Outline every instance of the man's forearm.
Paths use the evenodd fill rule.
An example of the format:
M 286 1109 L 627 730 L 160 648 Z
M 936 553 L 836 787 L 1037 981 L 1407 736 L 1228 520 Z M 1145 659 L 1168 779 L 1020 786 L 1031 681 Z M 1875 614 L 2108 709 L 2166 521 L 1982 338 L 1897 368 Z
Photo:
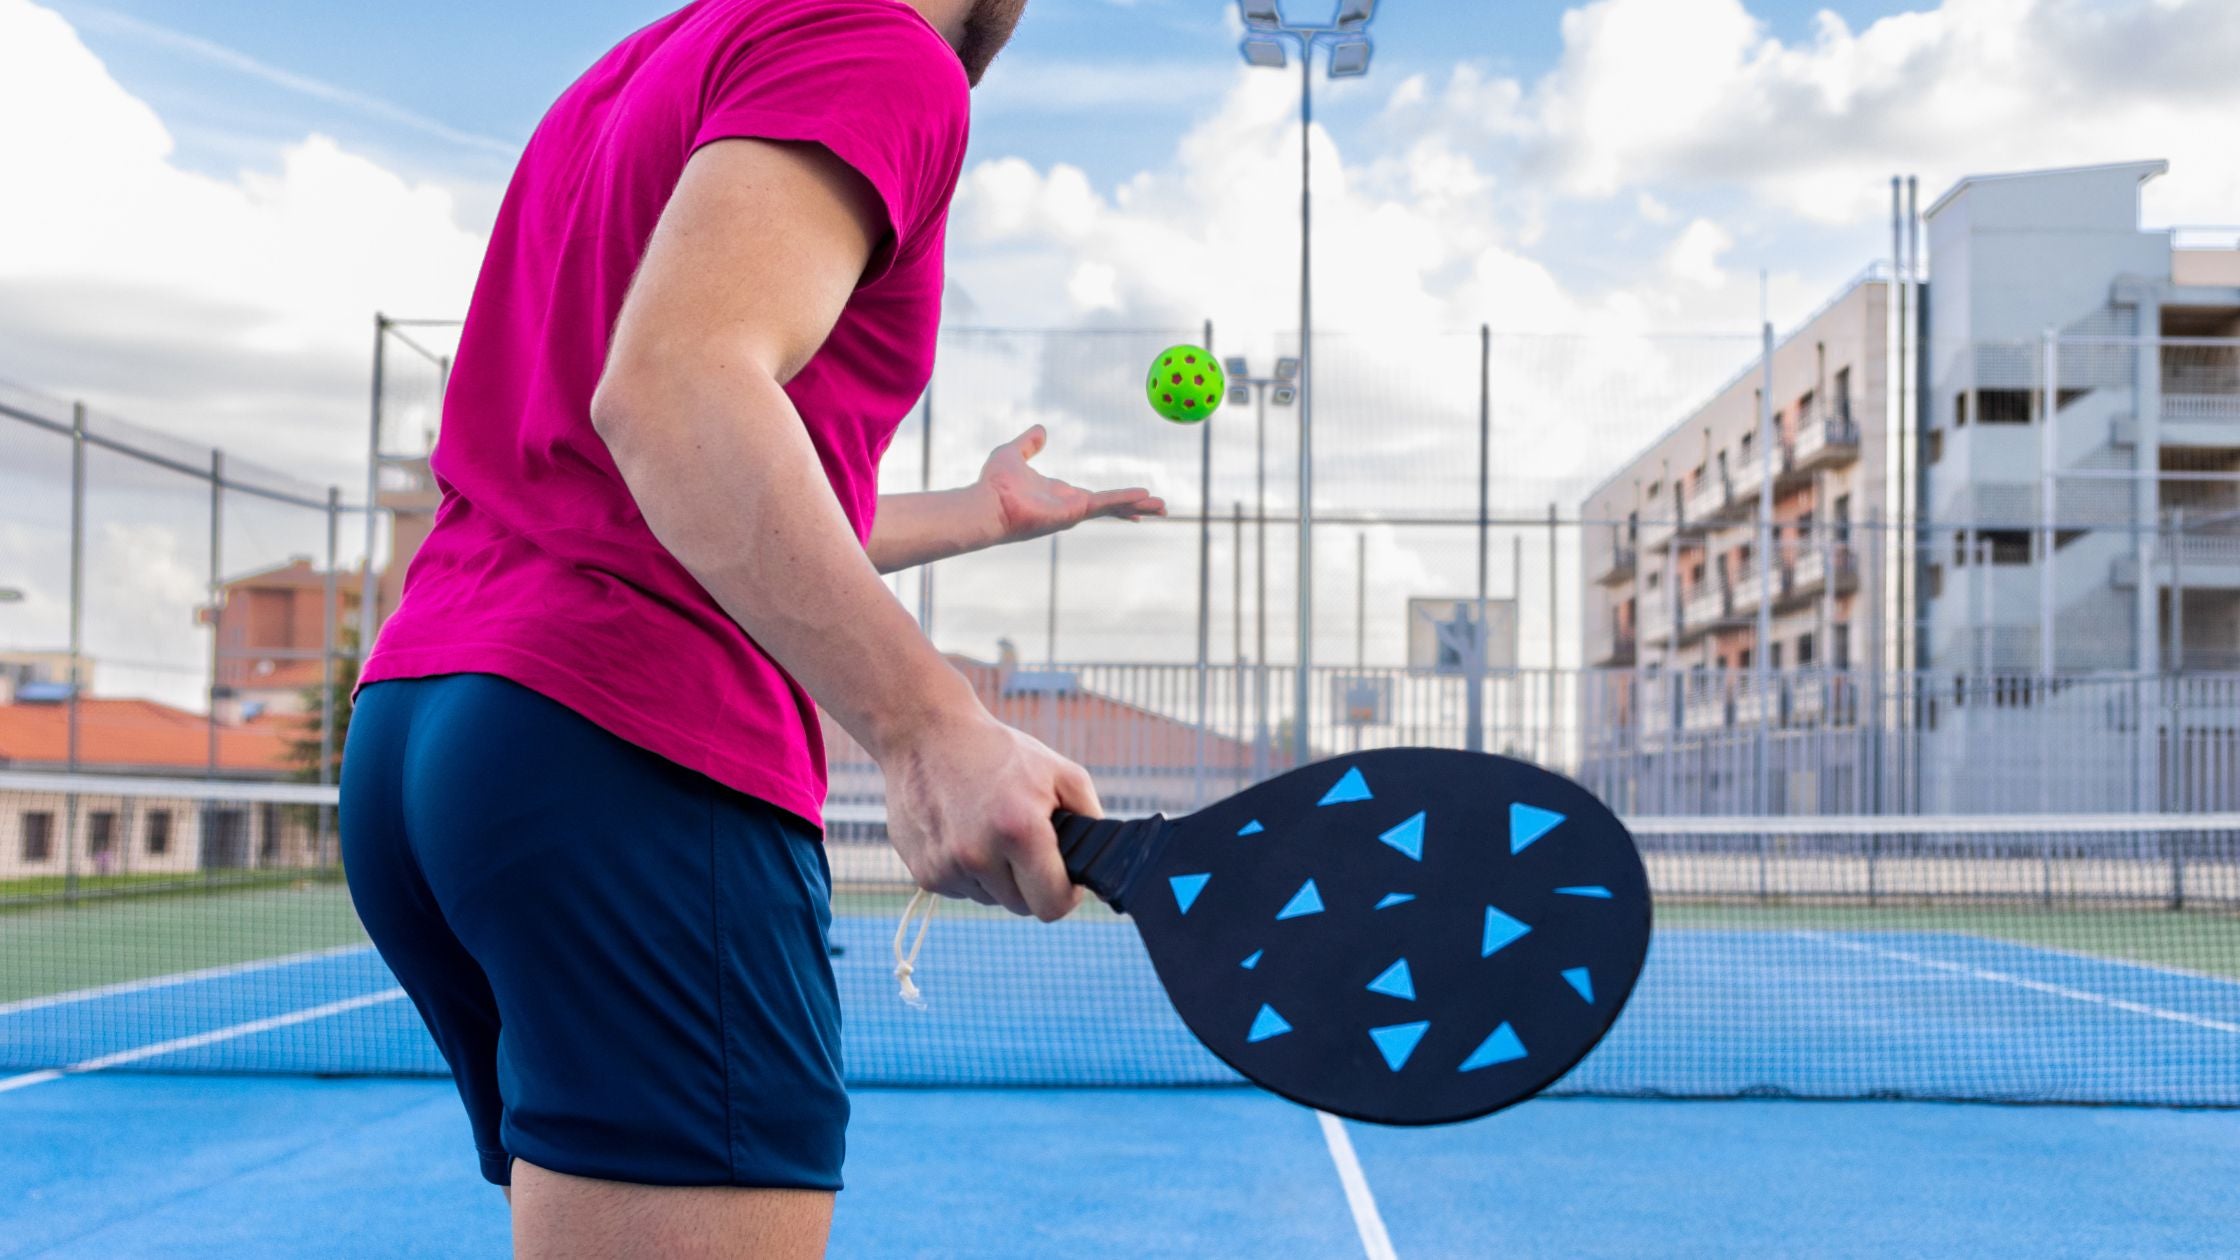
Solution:
M 744 361 L 666 362 L 627 379 L 604 382 L 594 405 L 594 420 L 656 538 L 693 574 L 738 624 L 876 756 L 942 717 L 978 707 L 968 683 L 942 659 L 877 575 L 840 508 L 796 411 L 769 371 Z
M 876 521 L 866 550 L 879 573 L 890 573 L 997 545 L 1006 540 L 995 496 L 978 484 L 957 489 L 880 496 Z

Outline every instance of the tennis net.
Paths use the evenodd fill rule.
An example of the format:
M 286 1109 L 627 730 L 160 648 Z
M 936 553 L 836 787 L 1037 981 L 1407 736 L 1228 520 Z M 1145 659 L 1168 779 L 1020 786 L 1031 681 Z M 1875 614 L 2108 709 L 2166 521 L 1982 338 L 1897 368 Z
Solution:
M 1639 988 L 1614 1032 L 1552 1092 L 1693 1097 L 1790 1096 L 2240 1106 L 2240 815 L 1633 819 L 1658 896 L 1657 933 Z M 356 921 L 339 871 L 331 788 L 0 773 L 0 1086 L 61 1070 L 440 1075 L 445 1067 Z M 898 1000 L 890 944 L 910 888 L 870 812 L 833 824 L 835 972 L 843 998 L 847 1074 L 859 1086 L 1176 1086 L 1237 1082 L 1175 1019 L 1128 923 L 1094 905 L 1056 926 L 945 905 L 917 963 L 925 1010 Z

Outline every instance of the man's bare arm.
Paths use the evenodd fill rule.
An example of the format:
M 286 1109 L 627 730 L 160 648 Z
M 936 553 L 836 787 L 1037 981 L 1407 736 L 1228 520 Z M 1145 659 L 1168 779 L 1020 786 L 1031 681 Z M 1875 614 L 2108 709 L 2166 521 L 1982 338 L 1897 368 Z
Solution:
M 1101 516 L 1130 521 L 1165 514 L 1166 504 L 1143 487 L 1093 492 L 1041 473 L 1029 463 L 1046 444 L 1047 434 L 1038 424 L 989 455 L 975 484 L 960 489 L 880 496 L 878 517 L 867 549 L 880 572 L 890 572 L 1005 543 L 1043 536 Z
M 870 186 L 822 148 L 737 140 L 707 146 L 692 159 L 662 216 L 618 321 L 591 416 L 654 534 L 750 635 L 880 761 L 889 782 L 890 835 L 916 878 L 926 887 L 1055 918 L 1077 903 L 1056 852 L 1048 816 L 1055 807 L 1096 811 L 1094 791 L 1081 769 L 993 720 L 888 591 L 844 516 L 798 413 L 781 387 L 821 346 L 871 259 L 883 222 Z

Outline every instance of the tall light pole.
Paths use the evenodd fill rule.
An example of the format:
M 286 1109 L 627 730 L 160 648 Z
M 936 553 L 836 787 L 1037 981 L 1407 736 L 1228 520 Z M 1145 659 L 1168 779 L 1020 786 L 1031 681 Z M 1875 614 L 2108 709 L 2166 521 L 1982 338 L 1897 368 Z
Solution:
M 1232 355 L 1225 363 L 1230 403 L 1241 406 L 1249 393 L 1255 403 L 1256 476 L 1255 480 L 1256 654 L 1255 658 L 1257 727 L 1255 746 L 1255 779 L 1265 779 L 1269 773 L 1266 680 L 1265 669 L 1268 654 L 1267 625 L 1266 516 L 1266 415 L 1271 390 L 1277 407 L 1288 407 L 1298 399 L 1296 384 L 1300 366 L 1297 358 L 1279 358 L 1273 377 L 1256 377 L 1250 374 L 1247 358 Z
M 1303 764 L 1311 757 L 1312 571 L 1311 257 L 1311 154 L 1313 51 L 1318 42 L 1329 43 L 1329 72 L 1335 79 L 1366 75 L 1372 50 L 1367 33 L 1377 0 L 1342 0 L 1332 24 L 1295 23 L 1284 18 L 1279 0 L 1238 0 L 1247 33 L 1239 48 L 1247 64 L 1281 70 L 1286 64 L 1286 40 L 1296 44 L 1301 62 L 1301 203 L 1299 436 L 1298 661 L 1295 691 L 1294 764 Z

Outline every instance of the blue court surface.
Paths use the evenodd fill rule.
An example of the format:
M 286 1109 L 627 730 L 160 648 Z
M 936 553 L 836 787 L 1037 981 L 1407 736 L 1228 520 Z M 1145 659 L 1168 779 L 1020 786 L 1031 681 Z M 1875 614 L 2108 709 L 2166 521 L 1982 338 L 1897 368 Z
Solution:
M 1676 1102 L 1547 1099 L 1448 1130 L 1390 1130 L 1346 1124 L 1336 1144 L 1314 1114 L 1242 1089 L 1095 1091 L 861 1091 L 832 1247 L 834 1257 L 1129 1256 L 1133 1257 L 1852 1256 L 2203 1256 L 2229 1254 L 2240 1229 L 2240 1118 L 2229 1112 L 1882 1103 Z M 509 1246 L 504 1203 L 476 1176 L 460 1112 L 445 1082 L 175 1077 L 95 1073 L 0 1094 L 0 1257 L 502 1256 Z
M 832 1253 L 839 1256 L 1850 1256 L 2196 1256 L 2240 1253 L 2240 1109 L 2240 1087 L 2240 984 L 2223 977 L 1965 931 L 1677 926 L 1659 933 L 1635 998 L 1615 1032 L 1557 1088 L 1601 1097 L 1551 1097 L 1466 1125 L 1421 1131 L 1341 1124 L 1244 1088 L 1175 1021 L 1126 924 L 1085 919 L 1051 927 L 966 915 L 938 920 L 919 965 L 929 1009 L 898 1003 L 888 953 L 894 919 L 866 913 L 835 922 L 856 1118 Z M 461 1110 L 444 1079 L 318 1079 L 310 1075 L 437 1073 L 441 1066 L 410 1008 L 370 949 L 345 946 L 0 1003 L 0 1257 L 505 1255 L 503 1201 L 477 1177 Z M 2140 1101 L 2157 1107 L 1768 1101 L 1766 1095 Z

